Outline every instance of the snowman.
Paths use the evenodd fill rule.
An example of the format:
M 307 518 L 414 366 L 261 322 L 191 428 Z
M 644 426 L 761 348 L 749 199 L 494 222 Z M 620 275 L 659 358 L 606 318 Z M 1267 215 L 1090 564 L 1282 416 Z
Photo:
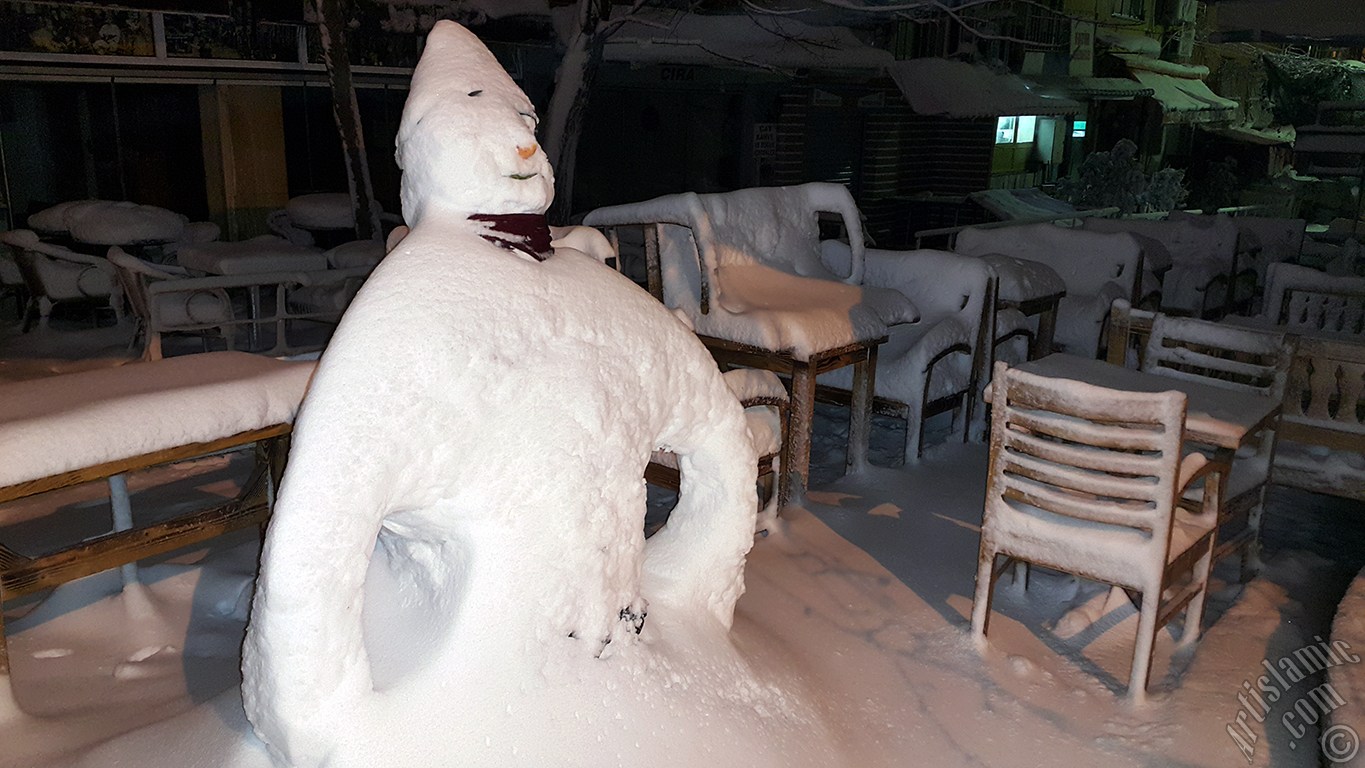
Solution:
M 537 116 L 528 99 L 473 34 L 451 21 L 435 24 L 415 73 L 397 138 L 404 216 L 411 228 L 359 292 L 322 357 L 296 424 L 293 446 L 265 543 L 243 660 L 245 711 L 277 766 L 579 764 L 556 751 L 554 718 L 580 718 L 560 726 L 564 734 L 597 733 L 598 742 L 634 738 L 611 697 L 675 708 L 683 680 L 708 679 L 706 707 L 752 709 L 765 699 L 774 713 L 796 710 L 780 691 L 753 684 L 726 643 L 756 520 L 755 459 L 740 407 L 697 338 L 648 294 L 591 256 L 552 244 L 543 216 L 552 199 L 553 173 L 535 138 Z M 684 479 L 668 525 L 645 542 L 643 468 L 657 447 L 678 453 Z M 507 734 L 542 726 L 551 751 L 537 757 Z M 709 661 L 699 669 L 691 648 L 703 646 Z

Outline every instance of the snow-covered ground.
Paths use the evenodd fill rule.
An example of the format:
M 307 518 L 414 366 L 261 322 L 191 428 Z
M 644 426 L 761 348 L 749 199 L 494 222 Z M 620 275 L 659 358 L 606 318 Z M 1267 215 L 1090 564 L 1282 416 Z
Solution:
M 1172 659 L 1173 630 L 1161 632 L 1150 698 L 1140 706 L 1122 699 L 1137 614 L 1125 600 L 1106 605 L 1109 590 L 1034 568 L 1027 588 L 1002 578 L 988 652 L 978 655 L 967 636 L 985 466 L 984 446 L 941 441 L 918 466 L 895 466 L 904 441 L 896 423 L 878 419 L 874 424 L 873 467 L 859 476 L 841 477 L 846 426 L 837 408 L 817 414 L 813 489 L 750 553 L 731 639 L 738 658 L 760 679 L 811 702 L 850 766 L 1255 765 L 1318 766 L 1317 727 L 1290 713 L 1325 678 L 1319 673 L 1288 686 L 1266 715 L 1252 691 L 1266 668 L 1327 637 L 1337 600 L 1365 560 L 1365 518 L 1361 504 L 1275 488 L 1266 522 L 1267 567 L 1255 581 L 1238 586 L 1229 563 L 1218 569 L 1204 636 L 1191 655 Z M 244 717 L 238 686 L 241 643 L 250 606 L 259 542 L 249 531 L 142 567 L 142 584 L 121 591 L 117 570 L 59 588 L 43 599 L 7 605 L 14 701 L 0 696 L 0 766 L 217 766 L 269 764 Z M 98 533 L 109 518 L 101 487 L 79 488 L 0 509 L 0 536 L 21 551 Z M 11 379 L 119 362 L 127 328 L 0 337 L 0 376 Z M 668 738 L 669 708 L 641 709 L 605 695 L 575 708 L 580 736 L 551 745 L 558 765 L 636 764 L 632 751 L 597 746 L 613 730 Z M 153 515 L 232 492 L 244 464 L 220 457 L 144 475 L 131 481 L 136 510 Z M 543 765 L 542 732 L 509 732 L 500 713 L 485 720 L 459 719 L 448 725 L 496 745 L 506 764 Z M 742 718 L 707 723 L 696 737 L 713 740 L 716 765 L 747 765 L 746 756 L 723 749 L 732 728 L 763 728 L 780 714 L 757 708 Z M 678 689 L 706 685 L 699 679 L 680 679 Z

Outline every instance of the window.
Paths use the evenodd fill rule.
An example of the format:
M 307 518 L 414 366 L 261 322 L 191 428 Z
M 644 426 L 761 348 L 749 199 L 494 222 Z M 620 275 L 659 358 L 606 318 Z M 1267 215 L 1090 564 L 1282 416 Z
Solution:
M 1146 4 L 1145 0 L 1115 0 L 1112 6 L 1112 15 L 1137 20 L 1144 20 L 1146 16 L 1145 9 Z
M 1035 138 L 1038 117 L 1034 116 L 1000 116 L 997 122 L 995 144 L 1032 143 Z
M 1083 120 L 1076 120 L 1072 123 L 1071 138 L 1084 138 L 1087 130 L 1087 121 Z

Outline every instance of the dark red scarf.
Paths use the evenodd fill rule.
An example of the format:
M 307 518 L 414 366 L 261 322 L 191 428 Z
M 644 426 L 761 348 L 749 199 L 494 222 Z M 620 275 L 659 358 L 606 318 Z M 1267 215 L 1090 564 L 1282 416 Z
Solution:
M 472 214 L 469 219 L 489 224 L 492 231 L 479 235 L 484 239 L 500 247 L 524 253 L 542 262 L 552 254 L 551 235 L 544 214 L 524 213 L 521 214 Z

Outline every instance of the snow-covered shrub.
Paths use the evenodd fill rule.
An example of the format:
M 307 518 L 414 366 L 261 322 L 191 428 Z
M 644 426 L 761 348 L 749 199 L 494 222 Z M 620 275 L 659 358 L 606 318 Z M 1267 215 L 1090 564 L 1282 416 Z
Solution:
M 1157 172 L 1150 180 L 1143 171 L 1137 155 L 1137 145 L 1129 139 L 1121 139 L 1112 150 L 1093 152 L 1084 159 L 1077 177 L 1059 180 L 1057 190 L 1061 197 L 1078 206 L 1098 208 L 1116 207 L 1123 214 L 1147 211 L 1170 210 L 1180 203 L 1187 194 L 1183 184 L 1183 172 L 1167 168 Z

